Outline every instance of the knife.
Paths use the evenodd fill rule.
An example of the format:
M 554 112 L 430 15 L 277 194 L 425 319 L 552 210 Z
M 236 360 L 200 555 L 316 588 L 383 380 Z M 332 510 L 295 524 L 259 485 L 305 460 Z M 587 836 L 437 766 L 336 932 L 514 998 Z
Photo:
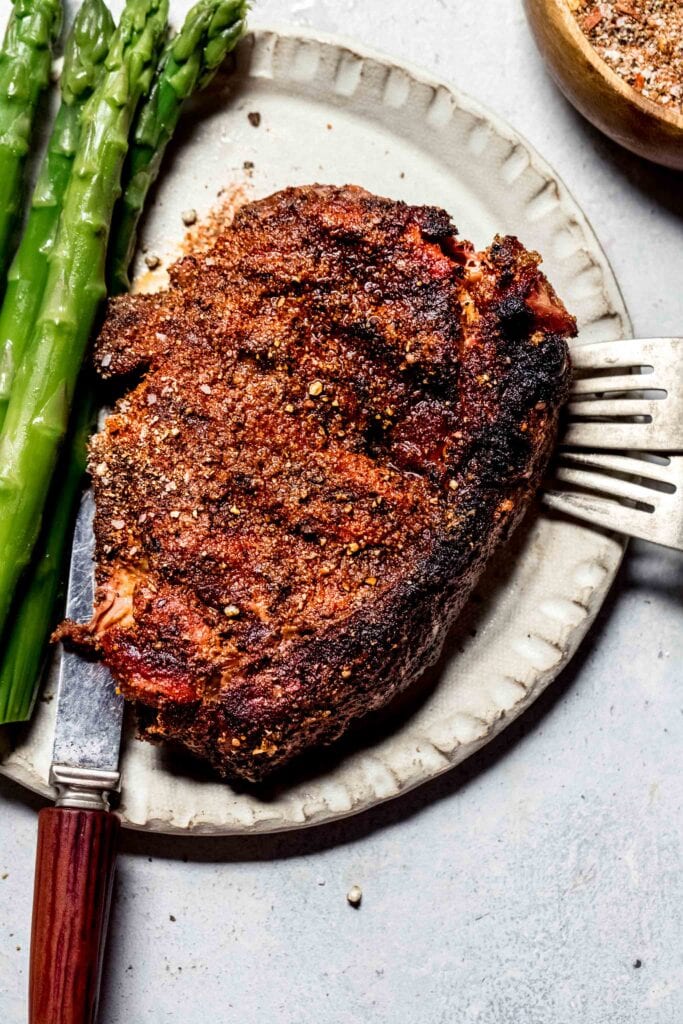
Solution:
M 119 755 L 124 703 L 107 668 L 99 662 L 89 661 L 61 648 L 55 734 L 50 780 L 57 790 L 56 805 L 39 812 L 29 979 L 29 1024 L 91 1024 L 95 1022 L 120 823 L 109 809 L 109 795 L 119 788 Z M 74 533 L 65 615 L 76 622 L 90 621 L 94 600 L 94 500 L 90 490 L 82 498 Z

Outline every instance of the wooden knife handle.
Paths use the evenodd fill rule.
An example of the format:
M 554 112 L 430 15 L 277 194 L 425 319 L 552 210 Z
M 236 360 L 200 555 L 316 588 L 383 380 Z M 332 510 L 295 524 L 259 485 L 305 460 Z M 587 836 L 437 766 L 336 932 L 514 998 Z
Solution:
M 30 960 L 29 995 L 29 1024 L 95 1024 L 102 966 L 120 824 L 116 816 L 108 811 L 61 808 L 46 808 L 39 813 L 39 817 Z

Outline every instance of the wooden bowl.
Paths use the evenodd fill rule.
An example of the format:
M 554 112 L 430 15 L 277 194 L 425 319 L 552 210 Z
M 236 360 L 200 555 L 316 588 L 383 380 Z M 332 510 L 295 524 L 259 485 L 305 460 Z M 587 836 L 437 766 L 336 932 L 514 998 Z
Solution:
M 629 150 L 654 162 L 679 170 L 683 169 L 683 116 L 643 96 L 620 77 L 599 56 L 583 33 L 566 0 L 524 0 L 525 10 L 537 44 L 555 80 L 569 101 L 596 127 Z

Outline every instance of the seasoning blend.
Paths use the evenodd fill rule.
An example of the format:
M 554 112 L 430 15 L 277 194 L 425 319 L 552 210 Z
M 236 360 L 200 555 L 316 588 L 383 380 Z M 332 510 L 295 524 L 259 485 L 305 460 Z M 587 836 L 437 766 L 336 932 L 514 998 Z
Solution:
M 522 0 L 535 41 L 556 82 L 570 102 L 597 128 L 620 145 L 640 156 L 674 169 L 683 170 L 683 0 Z
M 678 112 L 683 112 L 683 1 L 675 0 L 567 0 L 584 34 L 599 55 L 611 69 L 646 98 Z

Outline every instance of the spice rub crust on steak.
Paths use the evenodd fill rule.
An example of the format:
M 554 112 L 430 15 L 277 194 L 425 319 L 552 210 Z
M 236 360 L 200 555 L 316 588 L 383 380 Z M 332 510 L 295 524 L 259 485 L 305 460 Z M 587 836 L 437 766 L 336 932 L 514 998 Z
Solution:
M 540 258 L 511 237 L 499 237 L 482 253 L 460 238 L 445 211 L 378 198 L 355 186 L 291 188 L 241 209 L 210 250 L 176 262 L 166 292 L 114 298 L 96 346 L 95 362 L 103 376 L 127 378 L 130 388 L 90 444 L 90 467 L 95 487 L 98 588 L 94 618 L 86 628 L 65 622 L 59 632 L 65 640 L 100 653 L 129 701 L 136 702 L 143 737 L 174 741 L 206 760 L 223 776 L 259 780 L 306 748 L 335 740 L 357 717 L 384 705 L 437 658 L 446 634 L 493 551 L 518 522 L 537 486 L 551 450 L 570 374 L 566 340 L 576 325 L 539 269 Z

